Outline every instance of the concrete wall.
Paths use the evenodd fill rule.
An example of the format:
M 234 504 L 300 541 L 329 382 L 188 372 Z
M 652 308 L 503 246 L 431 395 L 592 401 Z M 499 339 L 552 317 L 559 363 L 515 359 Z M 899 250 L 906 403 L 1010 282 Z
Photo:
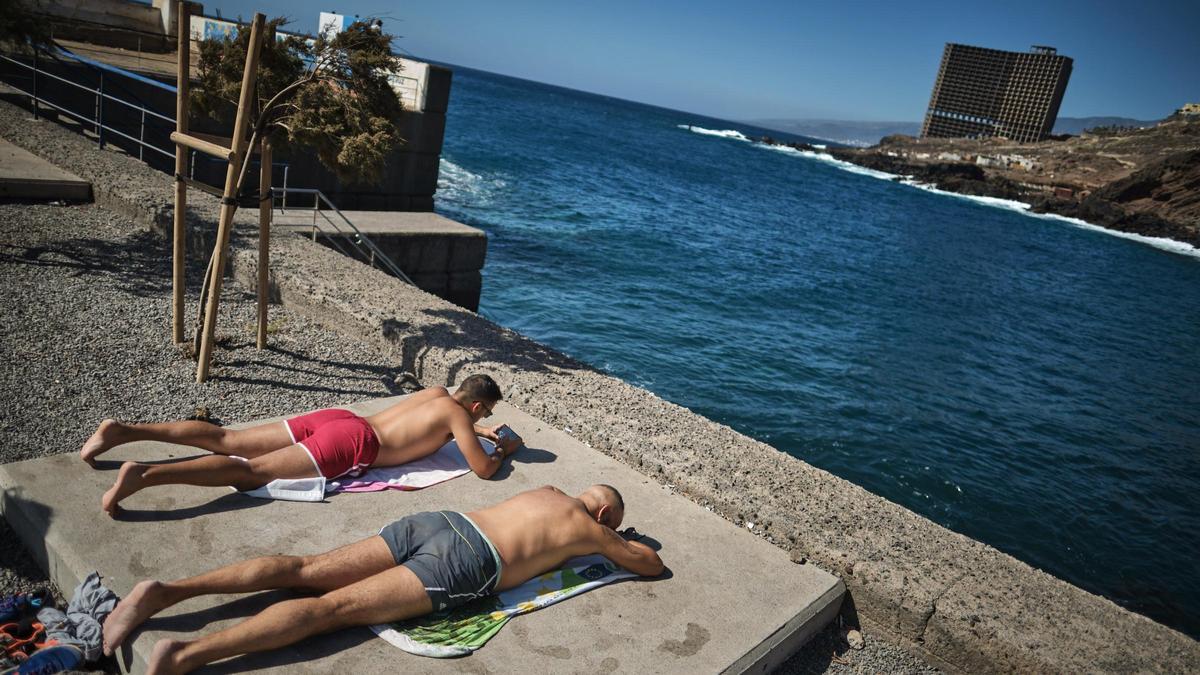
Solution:
M 343 212 L 346 220 L 367 237 L 421 289 L 471 311 L 477 310 L 482 288 L 482 269 L 486 258 L 487 236 L 482 230 L 462 224 L 432 213 L 362 212 Z M 336 234 L 330 226 L 314 232 L 314 222 L 324 222 L 324 218 L 314 219 L 310 210 L 288 210 L 275 214 L 275 228 L 296 232 L 335 249 L 359 255 L 349 236 Z M 349 231 L 349 227 L 341 223 L 339 229 Z M 340 221 L 335 216 L 329 216 L 335 223 Z
M 93 40 L 98 44 L 154 52 L 162 52 L 172 49 L 172 42 L 169 35 L 164 11 L 157 3 L 153 6 L 121 0 L 40 0 L 35 9 L 53 23 L 53 33 L 56 38 Z
M 346 184 L 322 166 L 311 151 L 276 149 L 274 185 L 319 189 L 340 208 L 351 210 L 406 211 L 433 211 L 440 166 L 440 161 L 453 71 L 443 67 L 402 58 L 403 69 L 397 74 L 398 92 L 407 106 L 398 131 L 404 142 L 388 158 L 381 185 Z M 48 0 L 47 8 L 59 37 L 143 51 L 174 51 L 174 43 L 164 22 L 170 20 L 160 8 L 117 0 Z M 117 75 L 107 74 L 105 78 L 107 91 L 173 119 L 175 108 L 174 94 Z M 95 113 L 96 96 L 80 89 L 47 81 L 39 87 L 39 94 L 57 104 L 90 117 Z M 105 122 L 136 138 L 142 134 L 140 113 L 114 102 L 107 102 Z M 99 75 L 91 68 L 69 61 L 60 64 L 43 58 L 40 65 L 59 75 L 93 88 L 99 87 Z M 194 163 L 196 179 L 218 187 L 224 185 L 226 163 L 199 154 Z M 236 26 L 230 21 L 192 15 L 190 29 L 196 40 Z M 149 117 L 144 140 L 173 153 L 169 137 L 172 125 Z M 231 133 L 232 121 L 222 123 L 192 115 L 191 131 L 226 137 Z M 25 72 L 5 63 L 0 64 L 0 78 L 26 89 L 30 83 Z M 174 173 L 174 159 L 159 153 L 144 150 L 143 158 L 160 170 Z M 139 145 L 115 135 L 108 139 L 118 147 L 137 155 Z M 174 76 L 146 70 L 138 73 L 174 86 Z M 257 190 L 258 172 L 253 170 L 247 181 L 247 190 Z M 299 196 L 292 203 L 305 203 Z

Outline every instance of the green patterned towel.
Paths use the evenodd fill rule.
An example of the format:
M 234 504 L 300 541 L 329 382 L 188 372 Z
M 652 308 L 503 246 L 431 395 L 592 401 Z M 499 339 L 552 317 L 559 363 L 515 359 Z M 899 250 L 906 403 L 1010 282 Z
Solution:
M 622 569 L 601 556 L 593 555 L 568 560 L 562 568 L 534 578 L 515 588 L 485 597 L 450 610 L 436 613 L 408 621 L 374 625 L 370 628 L 389 643 L 413 654 L 441 658 L 462 656 L 480 648 L 497 633 L 512 617 L 533 611 L 608 583 L 637 575 Z

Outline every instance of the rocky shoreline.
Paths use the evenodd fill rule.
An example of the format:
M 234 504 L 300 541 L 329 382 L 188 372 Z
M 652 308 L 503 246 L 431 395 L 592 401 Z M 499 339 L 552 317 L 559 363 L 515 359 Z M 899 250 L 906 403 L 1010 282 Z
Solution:
M 823 152 L 837 159 L 958 194 L 1006 199 L 1030 204 L 1030 211 L 1079 219 L 1109 229 L 1151 237 L 1167 238 L 1200 248 L 1200 118 L 1175 116 L 1154 127 L 1108 134 L 1092 134 L 1021 145 L 1001 139 L 918 139 L 907 136 L 889 136 L 870 148 L 819 148 L 803 143 L 783 143 L 769 137 L 754 140 L 771 145 L 783 145 L 801 151 Z

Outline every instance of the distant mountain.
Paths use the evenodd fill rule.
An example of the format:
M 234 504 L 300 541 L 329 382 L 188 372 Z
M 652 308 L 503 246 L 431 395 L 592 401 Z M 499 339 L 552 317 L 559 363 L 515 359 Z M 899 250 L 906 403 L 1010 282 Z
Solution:
M 895 134 L 920 135 L 921 122 L 886 122 L 816 119 L 756 119 L 747 122 L 765 128 L 827 140 L 842 144 L 862 147 L 874 145 L 885 136 Z M 1090 117 L 1058 117 L 1052 133 L 1078 135 L 1084 130 L 1100 126 L 1145 127 L 1154 126 L 1158 121 L 1140 120 L 1129 118 L 1109 116 Z
M 1139 120 L 1130 118 L 1106 116 L 1076 118 L 1072 117 L 1058 117 L 1053 128 L 1053 134 L 1067 134 L 1078 135 L 1087 129 L 1103 126 L 1133 127 L 1138 128 L 1155 126 L 1160 120 Z

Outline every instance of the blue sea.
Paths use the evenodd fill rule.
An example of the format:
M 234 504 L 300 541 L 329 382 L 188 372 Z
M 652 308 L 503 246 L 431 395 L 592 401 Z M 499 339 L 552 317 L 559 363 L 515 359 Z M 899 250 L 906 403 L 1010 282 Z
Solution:
M 1076 221 L 1028 215 L 1015 203 L 958 197 L 909 185 L 814 154 L 772 148 L 749 140 L 763 135 L 803 141 L 766 129 L 456 67 L 437 197 L 438 212 L 483 229 L 490 236 L 481 310 L 495 321 L 863 487 L 945 526 L 1172 627 L 1200 637 L 1200 253 L 1187 246 L 1116 235 Z

